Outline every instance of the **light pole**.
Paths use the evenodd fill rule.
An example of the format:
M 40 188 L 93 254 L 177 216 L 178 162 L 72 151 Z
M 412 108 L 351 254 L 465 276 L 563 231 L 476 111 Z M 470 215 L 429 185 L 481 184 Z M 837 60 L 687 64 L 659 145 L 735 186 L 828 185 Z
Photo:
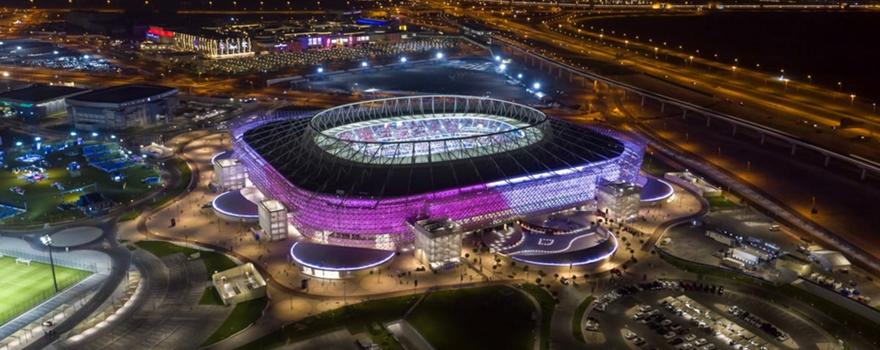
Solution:
M 48 248 L 49 252 L 50 261 L 50 265 L 52 273 L 54 288 L 56 294 L 59 291 L 56 277 L 54 265 L 54 261 L 51 244 L 52 243 L 51 236 L 47 234 L 40 238 L 41 242 Z

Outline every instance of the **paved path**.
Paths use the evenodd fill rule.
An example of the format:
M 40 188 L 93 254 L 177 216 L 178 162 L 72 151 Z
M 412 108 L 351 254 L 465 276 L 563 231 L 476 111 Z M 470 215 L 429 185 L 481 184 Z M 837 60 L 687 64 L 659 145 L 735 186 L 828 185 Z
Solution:
M 134 263 L 141 272 L 145 285 L 143 295 L 138 296 L 133 305 L 106 326 L 76 341 L 68 340 L 56 344 L 57 349 L 196 349 L 225 319 L 231 309 L 223 306 L 198 304 L 207 282 L 207 275 L 204 265 L 201 261 L 187 261 L 182 254 L 175 254 L 160 259 L 143 250 L 136 250 L 134 254 Z

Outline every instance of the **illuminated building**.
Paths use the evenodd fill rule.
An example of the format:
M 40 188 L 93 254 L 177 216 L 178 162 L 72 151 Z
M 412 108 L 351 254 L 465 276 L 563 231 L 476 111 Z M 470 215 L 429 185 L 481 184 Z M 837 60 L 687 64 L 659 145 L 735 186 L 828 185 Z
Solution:
M 534 108 L 510 102 L 482 97 L 435 95 L 382 99 L 339 106 L 315 114 L 277 115 L 244 121 L 233 128 L 233 146 L 235 155 L 247 169 L 249 181 L 267 198 L 278 200 L 288 209 L 290 222 L 303 235 L 319 243 L 390 250 L 413 246 L 415 239 L 410 223 L 427 219 L 447 218 L 464 232 L 499 225 L 540 213 L 548 213 L 584 205 L 595 200 L 599 183 L 610 181 L 636 182 L 645 145 L 609 131 L 589 128 L 550 118 Z

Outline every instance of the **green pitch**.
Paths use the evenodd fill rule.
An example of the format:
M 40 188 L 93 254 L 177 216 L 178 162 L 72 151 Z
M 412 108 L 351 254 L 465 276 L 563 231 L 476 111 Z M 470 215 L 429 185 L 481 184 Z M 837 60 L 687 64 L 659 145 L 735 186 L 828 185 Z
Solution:
M 0 297 L 0 324 L 4 323 L 54 295 L 54 289 L 50 265 L 33 261 L 30 266 L 23 264 L 17 264 L 14 257 L 2 257 L 0 261 Z M 55 270 L 60 290 L 71 286 L 92 274 L 86 271 L 57 266 Z

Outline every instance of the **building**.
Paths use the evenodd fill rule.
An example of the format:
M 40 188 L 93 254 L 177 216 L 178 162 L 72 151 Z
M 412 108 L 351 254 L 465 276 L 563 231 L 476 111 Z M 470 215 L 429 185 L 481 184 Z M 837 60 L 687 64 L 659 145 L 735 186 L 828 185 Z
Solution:
M 245 169 L 237 159 L 231 158 L 222 158 L 215 156 L 212 162 L 214 170 L 212 179 L 215 187 L 225 191 L 241 189 L 245 187 L 247 178 L 247 173 Z
M 562 120 L 549 118 L 541 111 L 524 105 L 485 97 L 433 95 L 391 98 L 347 104 L 313 114 L 281 113 L 240 123 L 232 128 L 234 154 L 247 169 L 249 182 L 267 198 L 280 201 L 288 210 L 290 223 L 305 237 L 320 243 L 386 250 L 407 248 L 414 244 L 415 235 L 409 224 L 420 220 L 446 218 L 465 232 L 509 223 L 536 213 L 549 213 L 581 206 L 595 200 L 599 183 L 620 181 L 634 183 L 638 179 L 644 145 L 612 131 L 582 127 Z
M 714 230 L 706 230 L 705 233 L 706 236 L 718 242 L 730 247 L 735 245 L 739 241 L 732 234 L 719 232 Z
M 810 259 L 817 263 L 824 269 L 831 272 L 847 271 L 851 268 L 851 263 L 840 251 L 826 250 L 819 250 L 810 252 Z
M 0 94 L 0 112 L 4 116 L 11 116 L 20 117 L 29 120 L 34 120 L 62 113 L 66 110 L 65 98 L 72 97 L 86 92 L 89 90 L 81 88 L 64 86 L 44 85 L 33 85 L 31 86 L 6 92 Z
M 155 85 L 139 84 L 129 84 L 100 89 L 70 97 L 66 99 L 68 114 L 77 130 L 119 130 L 136 127 L 143 127 L 165 122 L 173 116 L 178 104 L 178 90 L 174 88 Z
M 247 263 L 224 271 L 216 272 L 212 275 L 212 282 L 218 294 L 225 305 L 229 305 L 255 299 L 261 298 L 266 296 L 266 281 L 251 263 Z
M 281 202 L 276 200 L 265 200 L 258 203 L 259 222 L 262 230 L 269 240 L 274 241 L 286 239 L 288 235 L 288 229 L 287 210 Z
M 731 259 L 732 258 L 742 262 L 748 265 L 754 265 L 758 264 L 762 259 L 752 251 L 748 250 L 738 247 L 729 249 Z
M 147 39 L 157 43 L 169 45 L 179 50 L 190 51 L 198 53 L 210 59 L 221 59 L 253 56 L 255 54 L 253 50 L 251 39 L 240 32 L 231 32 L 224 34 L 217 32 L 204 32 L 196 34 L 172 31 L 158 26 L 152 26 L 147 29 L 146 33 Z
M 638 217 L 640 202 L 640 188 L 632 183 L 618 181 L 620 182 L 610 182 L 600 185 L 596 195 L 598 211 L 604 214 L 606 218 L 620 222 L 626 222 L 634 219 Z
M 460 262 L 460 258 L 462 249 L 462 232 L 458 226 L 453 222 L 445 218 L 429 219 L 417 221 L 411 225 L 415 236 L 415 241 L 416 257 L 423 263 L 427 265 L 433 270 L 439 270 L 448 268 L 456 265 Z
M 806 260 L 790 254 L 787 254 L 775 260 L 775 265 L 776 269 L 781 270 L 789 270 L 793 272 L 798 276 L 808 276 L 811 272 L 811 265 L 810 261 Z

